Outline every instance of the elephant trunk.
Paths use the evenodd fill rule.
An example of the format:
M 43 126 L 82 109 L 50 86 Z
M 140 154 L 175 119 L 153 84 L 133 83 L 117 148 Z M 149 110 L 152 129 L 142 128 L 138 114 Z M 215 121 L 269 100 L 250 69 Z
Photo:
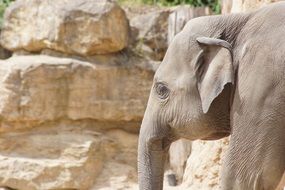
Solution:
M 150 150 L 149 146 L 147 148 L 148 142 L 140 139 L 139 146 L 138 159 L 139 189 L 142 190 L 162 190 L 163 188 L 163 184 L 164 164 L 166 155 L 165 151 L 161 150 Z
M 144 124 L 150 122 L 144 122 L 145 118 L 141 127 L 140 135 L 139 139 L 138 156 L 138 168 L 139 190 L 162 190 L 163 188 L 164 164 L 165 164 L 167 149 L 166 141 L 164 137 L 163 132 L 155 132 L 157 128 L 152 125 L 148 125 Z

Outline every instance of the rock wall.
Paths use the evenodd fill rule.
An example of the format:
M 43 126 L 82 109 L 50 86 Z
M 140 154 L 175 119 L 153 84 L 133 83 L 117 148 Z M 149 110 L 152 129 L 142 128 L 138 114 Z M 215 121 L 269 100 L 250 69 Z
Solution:
M 141 53 L 145 57 L 155 60 L 160 61 L 162 60 L 169 44 L 173 38 L 177 33 L 181 31 L 186 22 L 193 18 L 197 17 L 211 14 L 210 8 L 200 7 L 195 8 L 187 5 L 184 5 L 171 8 L 158 8 L 158 10 L 147 11 L 143 9 L 144 11 L 137 15 L 133 11 L 130 17 L 130 25 L 134 35 L 132 36 L 134 39 L 130 40 L 134 42 L 135 50 Z
M 129 26 L 124 11 L 115 3 L 105 0 L 96 0 L 98 1 L 88 0 L 67 1 L 47 0 L 23 0 L 13 3 L 6 12 L 0 42 L 6 48 L 12 51 L 23 49 L 32 52 L 38 52 L 47 48 L 70 54 L 86 55 L 103 54 L 120 51 L 127 46 L 129 33 Z
M 186 189 L 196 190 L 200 189 L 207 190 L 220 190 L 220 174 L 221 170 L 222 160 L 228 147 L 229 139 L 225 137 L 224 139 L 213 141 L 196 141 L 192 143 L 192 150 L 190 155 L 187 161 L 185 172 L 183 178 L 183 186 Z
M 127 189 L 136 186 L 136 161 L 138 132 L 145 108 L 154 73 L 157 63 L 151 60 L 147 60 L 128 49 L 130 32 L 129 22 L 123 9 L 111 0 L 83 0 L 69 2 L 65 1 L 35 0 L 29 1 L 17 0 L 6 10 L 4 22 L 0 38 L 1 45 L 13 52 L 13 57 L 0 61 L 0 166 L 0 186 L 21 190 L 64 189 Z
M 129 122 L 138 123 L 141 121 L 148 95 L 149 89 L 152 83 L 153 71 L 140 68 L 128 61 L 140 61 L 138 60 L 122 60 L 116 56 L 116 62 L 124 64 L 123 66 L 110 65 L 110 63 L 98 62 L 94 63 L 67 58 L 59 58 L 41 55 L 30 55 L 28 56 L 16 56 L 4 61 L 0 61 L 1 84 L 0 85 L 0 101 L 1 99 L 0 114 L 2 118 L 0 125 L 0 131 L 2 132 L 31 127 L 35 127 L 43 123 L 57 120 L 99 122 L 120 122 L 124 123 Z M 138 131 L 138 125 L 133 129 L 128 129 L 128 127 L 121 127 L 131 131 Z

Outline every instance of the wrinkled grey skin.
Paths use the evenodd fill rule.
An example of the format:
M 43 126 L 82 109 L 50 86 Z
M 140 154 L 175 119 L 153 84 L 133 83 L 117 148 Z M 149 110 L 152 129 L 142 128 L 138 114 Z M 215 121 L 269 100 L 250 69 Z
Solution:
M 147 107 L 140 131 L 138 154 L 139 190 L 161 190 L 163 186 L 163 176 L 165 156 L 171 142 L 183 137 L 191 140 L 202 139 L 210 140 L 222 138 L 231 134 L 230 145 L 222 167 L 222 177 L 221 185 L 223 190 L 271 190 L 276 188 L 285 169 L 285 47 L 285 3 L 276 3 L 252 13 L 202 17 L 189 21 L 183 30 L 175 38 L 168 49 L 164 59 L 155 75 Z

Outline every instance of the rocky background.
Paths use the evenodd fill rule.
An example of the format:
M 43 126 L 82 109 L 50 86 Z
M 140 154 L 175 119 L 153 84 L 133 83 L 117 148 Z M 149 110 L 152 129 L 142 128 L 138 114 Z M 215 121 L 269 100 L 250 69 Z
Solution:
M 120 7 L 116 2 L 108 0 L 17 0 L 6 9 L 0 39 L 1 48 L 0 75 L 0 187 L 23 190 L 65 190 L 69 189 L 88 190 L 120 190 L 137 189 L 136 163 L 138 134 L 154 73 L 174 35 L 180 31 L 187 21 L 195 17 L 212 14 L 209 8 L 194 8 L 186 5 L 171 8 L 155 7 Z M 219 175 L 221 160 L 228 144 L 228 138 L 217 141 L 196 141 L 192 143 L 183 139 L 173 143 L 170 149 L 165 182 L 166 189 L 185 189 L 198 190 L 219 189 Z M 222 4 L 223 14 L 253 10 L 272 2 L 268 0 L 224 0 Z

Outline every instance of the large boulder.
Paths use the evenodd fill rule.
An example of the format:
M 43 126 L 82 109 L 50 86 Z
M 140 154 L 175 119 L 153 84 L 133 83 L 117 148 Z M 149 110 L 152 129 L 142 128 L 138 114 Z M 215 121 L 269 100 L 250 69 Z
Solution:
M 170 43 L 173 39 L 175 35 L 181 31 L 185 25 L 189 20 L 194 18 L 197 17 L 209 15 L 211 14 L 209 7 L 193 7 L 189 5 L 181 5 L 183 6 L 178 6 L 174 8 L 172 8 L 171 13 L 169 16 L 168 21 L 168 28 L 167 43 L 170 44 Z
M 0 115 L 1 119 L 0 126 L 0 186 L 18 189 L 99 189 L 103 188 L 120 189 L 137 188 L 136 175 L 138 130 L 142 119 L 152 82 L 154 72 L 152 66 L 146 61 L 133 55 L 114 55 L 90 57 L 88 61 L 81 61 L 76 59 L 53 57 L 45 55 L 31 55 L 27 56 L 14 56 L 6 60 L 0 61 Z
M 0 136 L 0 182 L 1 186 L 6 186 L 15 189 L 27 189 L 31 190 L 46 189 L 88 189 L 94 184 L 96 179 L 103 167 L 103 154 L 102 137 L 91 133 L 81 133 L 75 130 L 50 127 L 52 128 L 43 128 L 32 131 L 2 134 Z
M 137 149 L 138 137 L 136 134 L 132 134 L 124 132 L 125 131 L 115 129 L 107 132 L 105 132 L 106 137 L 113 140 L 115 148 L 107 148 L 107 153 L 108 153 L 106 157 L 108 161 L 104 163 L 103 169 L 100 175 L 96 178 L 96 182 L 91 189 L 92 190 L 133 190 L 138 189 L 137 184 Z
M 177 141 L 173 143 L 172 143 L 169 149 L 169 165 L 171 172 L 175 175 L 175 179 L 177 183 L 181 183 L 183 178 L 184 172 L 186 167 L 186 163 L 188 158 L 191 153 L 192 142 L 188 140 L 184 139 L 181 139 Z
M 185 172 L 183 179 L 183 183 L 184 189 L 192 189 L 215 190 L 220 190 L 220 175 L 222 160 L 228 147 L 229 141 L 228 137 L 220 140 L 214 141 L 193 141 L 192 146 L 191 154 L 187 161 Z
M 126 130 L 137 131 L 145 109 L 154 72 L 150 69 L 145 69 L 141 64 L 134 64 L 141 61 L 137 58 L 113 57 L 102 57 L 94 63 L 65 58 L 58 58 L 41 55 L 33 56 L 15 56 L 0 62 L 0 115 L 1 119 L 0 126 L 0 132 L 9 131 L 16 129 L 22 129 L 36 126 L 44 123 L 61 120 L 70 121 L 76 121 L 90 125 L 96 123 L 96 127 L 107 128 L 112 128 L 120 126 Z
M 135 16 L 135 17 L 130 20 L 130 24 L 132 28 L 132 31 L 137 31 L 137 36 L 135 36 L 135 42 L 137 46 L 137 50 L 148 56 L 152 59 L 157 60 L 162 60 L 166 51 L 168 46 L 167 41 L 167 35 L 168 17 L 170 13 L 169 10 L 165 9 L 167 10 L 162 10 L 150 12 L 145 14 Z
M 75 123 L 67 125 L 56 121 L 36 129 L 0 134 L 0 186 L 24 190 L 55 189 L 59 190 L 70 189 L 76 189 L 81 190 L 107 188 L 109 185 L 111 190 L 122 189 L 122 185 L 131 185 L 135 186 L 136 178 L 136 173 L 137 135 L 128 133 L 117 129 L 101 133 L 93 128 L 79 126 Z
M 17 0 L 5 11 L 4 22 L 0 41 L 2 46 L 12 51 L 23 49 L 32 52 L 39 52 L 44 49 L 51 49 L 69 54 L 89 55 L 110 53 L 119 51 L 126 47 L 128 43 L 129 27 L 125 12 L 114 2 L 110 0 L 83 0 L 69 1 L 47 0 Z
M 169 44 L 177 33 L 181 31 L 186 23 L 191 19 L 196 17 L 203 16 L 211 14 L 210 8 L 206 7 L 194 7 L 187 5 L 182 6 L 178 6 L 174 8 L 167 8 L 149 11 L 142 14 L 136 15 L 130 14 L 133 16 L 130 20 L 131 29 L 132 33 L 132 43 L 136 45 L 136 50 L 141 53 L 155 60 L 162 60 L 166 52 L 167 48 Z

